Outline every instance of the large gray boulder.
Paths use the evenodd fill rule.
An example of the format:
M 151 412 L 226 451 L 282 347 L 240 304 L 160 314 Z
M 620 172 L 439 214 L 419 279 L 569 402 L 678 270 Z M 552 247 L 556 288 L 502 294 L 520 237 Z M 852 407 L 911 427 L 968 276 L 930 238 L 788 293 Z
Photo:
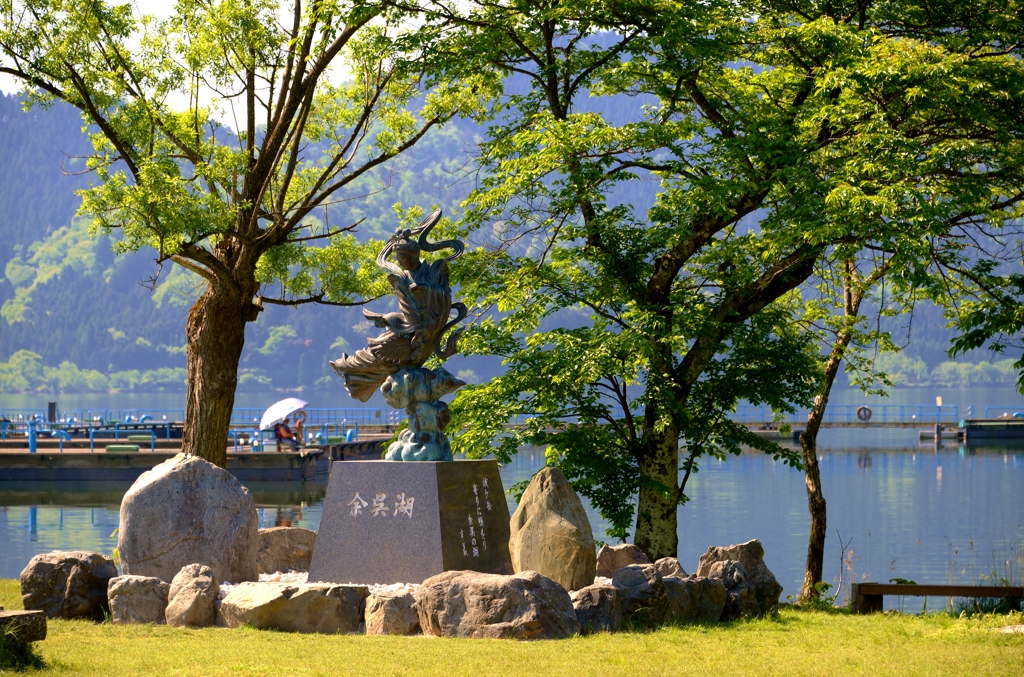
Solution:
M 690 577 L 683 579 L 666 576 L 663 580 L 669 600 L 668 620 L 675 622 L 715 623 L 721 619 L 727 600 L 727 591 L 722 581 L 718 579 Z
M 617 589 L 624 623 L 633 625 L 649 627 L 663 623 L 668 618 L 669 608 L 669 596 L 661 576 L 654 564 L 635 564 L 617 569 L 612 576 L 612 583 Z
M 112 623 L 117 624 L 164 624 L 166 620 L 165 611 L 168 604 L 170 585 L 155 577 L 147 577 L 130 575 L 111 578 L 108 585 L 108 596 Z
M 258 583 L 247 582 L 233 587 L 221 602 L 220 613 L 226 627 L 235 628 L 246 625 L 259 629 L 270 629 L 288 632 L 333 634 L 359 632 L 362 626 L 366 601 L 369 591 L 366 586 L 325 584 Z
M 169 590 L 167 607 L 165 613 L 167 624 L 178 627 L 209 627 L 216 623 L 216 602 L 219 592 L 219 585 L 212 568 L 194 562 L 182 568 L 172 581 Z
M 615 632 L 621 629 L 622 623 L 622 613 L 618 589 L 613 585 L 595 584 L 570 593 L 571 598 L 577 619 L 581 626 L 582 631 L 587 633 L 602 632 Z
M 590 523 L 580 500 L 560 469 L 546 466 L 534 476 L 523 495 L 510 523 L 509 547 L 514 572 L 534 571 L 555 581 L 568 590 L 578 590 L 593 583 L 596 569 L 595 545 Z
M 218 581 L 238 583 L 257 579 L 258 517 L 252 496 L 230 473 L 198 457 L 178 455 L 142 474 L 124 496 L 120 509 L 119 548 L 123 573 L 155 577 L 169 582 L 184 566 L 195 563 L 205 564 L 212 569 Z
M 726 547 L 711 546 L 700 558 L 696 574 L 699 578 L 709 576 L 713 566 L 718 562 L 731 561 L 738 561 L 744 570 L 746 583 L 753 591 L 758 608 L 758 615 L 765 615 L 777 612 L 779 597 L 783 590 L 773 574 L 764 563 L 764 550 L 761 542 L 755 539 L 745 543 Z
M 366 635 L 412 635 L 421 633 L 418 612 L 415 599 L 411 593 L 407 591 L 372 592 L 366 600 L 365 621 Z
M 597 562 L 596 575 L 600 577 L 611 578 L 617 569 L 636 564 L 651 564 L 649 559 L 635 544 L 621 544 L 614 546 L 603 545 L 597 556 Z
M 449 571 L 429 578 L 419 586 L 417 603 L 421 628 L 426 635 L 453 637 L 531 639 L 546 639 L 566 637 L 581 632 L 572 602 L 566 590 L 556 582 L 535 572 L 523 572 L 510 576 L 469 571 Z
M 296 527 L 275 527 L 259 530 L 259 542 L 257 554 L 257 566 L 260 574 L 291 571 L 302 572 L 308 571 L 317 535 L 315 531 Z
M 101 622 L 109 611 L 107 592 L 109 580 L 119 575 L 112 559 L 100 553 L 81 551 L 55 551 L 34 556 L 20 573 L 20 584 L 24 610 L 42 610 L 47 617 L 68 619 L 83 618 Z

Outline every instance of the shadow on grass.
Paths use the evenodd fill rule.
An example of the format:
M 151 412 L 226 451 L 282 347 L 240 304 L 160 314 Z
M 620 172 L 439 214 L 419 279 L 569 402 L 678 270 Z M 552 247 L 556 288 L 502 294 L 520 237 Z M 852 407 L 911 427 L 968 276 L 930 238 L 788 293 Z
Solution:
M 18 671 L 43 669 L 47 666 L 35 651 L 32 644 L 18 641 L 9 633 L 0 634 L 0 670 L 9 670 Z
M 699 628 L 708 630 L 738 628 L 753 622 L 765 622 L 777 625 L 781 627 L 791 625 L 797 621 L 792 618 L 786 618 L 777 612 L 760 617 L 749 618 L 745 617 L 722 621 L 712 621 L 654 620 L 654 613 L 646 614 L 641 612 L 651 610 L 645 609 L 633 613 L 632 618 L 623 621 L 621 631 L 642 634 L 650 634 L 663 629 L 673 628 L 680 629 L 692 629 Z M 847 610 L 837 608 L 832 611 L 839 614 L 848 614 Z M 778 605 L 781 607 L 785 606 L 791 610 L 800 610 L 788 605 Z
M 809 613 L 813 612 L 834 615 L 850 615 L 851 611 L 849 607 L 844 606 L 842 607 L 833 605 L 822 601 L 823 602 L 812 602 L 805 604 L 797 604 L 779 603 L 779 610 L 785 609 L 789 611 L 801 613 Z

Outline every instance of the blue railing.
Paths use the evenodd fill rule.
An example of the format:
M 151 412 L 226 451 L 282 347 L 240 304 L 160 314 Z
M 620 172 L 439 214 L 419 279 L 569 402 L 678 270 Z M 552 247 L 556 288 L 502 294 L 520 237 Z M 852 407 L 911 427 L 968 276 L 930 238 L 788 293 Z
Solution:
M 822 423 L 845 423 L 849 424 L 868 423 L 932 424 L 939 423 L 959 424 L 959 409 L 957 405 L 915 405 L 864 404 L 860 405 L 826 405 Z M 734 412 L 728 414 L 729 419 L 738 423 L 765 423 L 775 421 L 775 415 L 771 407 L 760 405 L 739 405 Z M 799 409 L 794 412 L 780 416 L 781 422 L 793 424 L 806 424 L 811 409 Z
M 1024 418 L 1024 406 L 1019 405 L 1015 407 L 996 407 L 990 406 L 984 408 L 984 419 L 1011 418 Z
M 104 425 L 119 422 L 127 423 L 132 422 L 176 423 L 184 421 L 184 410 L 172 409 L 125 409 L 121 410 L 105 409 L 78 409 L 71 411 L 58 411 L 54 422 L 47 422 L 48 413 L 46 409 L 0 409 L 0 418 L 6 418 L 13 422 L 25 422 L 35 417 L 36 421 L 61 424 Z
M 0 409 L 0 419 L 6 419 L 13 423 L 23 423 L 35 417 L 36 420 L 44 421 L 47 417 L 47 413 L 46 409 Z
M 305 425 L 307 429 L 315 428 L 325 425 L 341 425 L 380 426 L 395 425 L 407 418 L 406 412 L 383 407 L 367 407 L 363 408 L 305 408 Z M 231 425 L 243 427 L 258 427 L 265 410 L 260 408 L 236 408 L 232 410 Z M 293 415 L 290 420 L 295 420 Z
M 137 422 L 151 422 L 162 423 L 183 422 L 185 417 L 185 410 L 169 409 L 128 409 L 124 410 L 119 410 L 116 414 L 116 420 L 126 423 Z
M 906 405 L 869 404 L 865 405 L 826 405 L 823 422 L 829 424 L 892 423 L 911 424 L 959 423 L 959 407 L 955 405 Z M 748 424 L 768 423 L 775 421 L 775 412 L 768 405 L 738 405 L 734 411 L 727 414 L 727 418 L 735 423 Z M 811 410 L 803 408 L 791 413 L 784 413 L 778 422 L 805 425 Z M 509 425 L 523 425 L 527 420 L 535 418 L 537 414 L 518 414 L 509 421 Z M 622 408 L 611 408 L 612 416 L 617 419 L 623 418 Z M 578 416 L 564 416 L 557 419 L 569 423 L 578 422 Z M 634 416 L 643 415 L 634 411 Z M 1015 410 L 1010 408 L 1004 411 Z

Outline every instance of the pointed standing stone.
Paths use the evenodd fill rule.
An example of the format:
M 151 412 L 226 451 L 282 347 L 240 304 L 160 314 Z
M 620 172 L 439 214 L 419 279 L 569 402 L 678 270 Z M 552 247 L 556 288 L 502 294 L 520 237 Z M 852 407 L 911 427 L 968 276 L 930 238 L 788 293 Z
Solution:
M 568 590 L 578 590 L 593 584 L 596 568 L 596 557 L 592 529 L 582 503 L 560 469 L 553 467 L 545 467 L 535 475 L 523 495 L 519 505 L 510 522 L 510 536 L 509 547 L 515 572 L 534 571 L 554 580 Z

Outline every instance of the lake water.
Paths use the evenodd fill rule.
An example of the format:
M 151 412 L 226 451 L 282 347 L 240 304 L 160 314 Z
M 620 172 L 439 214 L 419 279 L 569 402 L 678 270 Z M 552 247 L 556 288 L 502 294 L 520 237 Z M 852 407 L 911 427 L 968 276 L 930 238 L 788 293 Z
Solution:
M 1020 580 L 1024 543 L 1024 447 L 1008 448 L 919 445 L 915 429 L 868 430 L 833 429 L 822 431 L 820 461 L 829 522 L 824 579 L 830 582 L 871 579 L 884 582 L 894 578 L 934 583 L 974 583 L 994 571 Z M 783 597 L 796 594 L 801 584 L 809 525 L 803 474 L 754 451 L 725 461 L 707 460 L 686 488 L 691 501 L 679 510 L 680 564 L 691 573 L 700 555 L 711 545 L 726 545 L 759 538 L 765 546 L 765 561 L 784 587 Z M 119 503 L 128 484 L 104 483 L 7 483 L 0 483 L 0 578 L 16 578 L 32 555 L 57 549 L 85 549 L 110 553 L 115 546 Z M 251 484 L 262 526 L 287 525 L 318 529 L 326 486 L 326 476 L 316 482 Z M 532 476 L 545 463 L 541 450 L 524 450 L 501 472 L 506 487 Z M 973 399 L 961 398 L 962 406 L 1024 406 L 1024 399 L 1008 388 L 994 391 L 968 391 Z M 607 525 L 587 506 L 596 538 L 602 539 Z M 924 403 L 928 400 L 900 393 L 896 403 Z M 921 599 L 907 599 L 904 609 L 919 610 Z M 842 566 L 840 538 L 848 546 Z M 74 406 L 98 406 L 102 402 L 89 402 Z M 944 602 L 931 600 L 931 609 Z

